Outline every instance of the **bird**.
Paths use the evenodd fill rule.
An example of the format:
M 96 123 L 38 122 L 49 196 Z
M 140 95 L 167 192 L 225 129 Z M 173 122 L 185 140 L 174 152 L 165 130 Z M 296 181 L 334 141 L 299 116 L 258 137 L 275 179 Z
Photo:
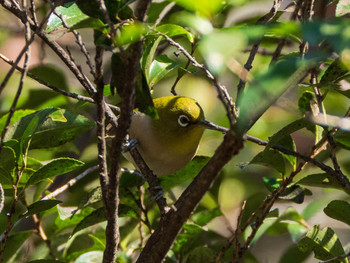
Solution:
M 159 118 L 152 118 L 141 112 L 135 111 L 132 117 L 129 132 L 129 140 L 136 141 L 136 147 L 145 162 L 155 175 L 159 176 L 163 176 L 171 174 L 182 169 L 192 160 L 196 153 L 202 136 L 205 129 L 217 130 L 226 133 L 226 129 L 211 122 L 206 120 L 202 109 L 196 100 L 188 97 L 180 96 L 166 96 L 153 99 L 154 106 L 158 114 Z M 134 162 L 128 152 L 125 157 L 132 162 Z

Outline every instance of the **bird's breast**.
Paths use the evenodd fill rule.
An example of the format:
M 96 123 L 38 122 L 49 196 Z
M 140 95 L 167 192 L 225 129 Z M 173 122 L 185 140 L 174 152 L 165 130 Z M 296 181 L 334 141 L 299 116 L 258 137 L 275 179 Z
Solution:
M 149 167 L 156 175 L 161 176 L 173 173 L 181 169 L 189 162 L 190 162 L 196 153 L 198 146 L 198 142 L 191 143 L 184 137 L 180 136 L 176 136 L 172 138 L 165 139 L 160 137 L 155 131 L 150 117 L 143 115 L 135 114 L 132 119 L 129 134 L 131 139 L 135 139 L 139 142 L 137 148 L 145 161 Z

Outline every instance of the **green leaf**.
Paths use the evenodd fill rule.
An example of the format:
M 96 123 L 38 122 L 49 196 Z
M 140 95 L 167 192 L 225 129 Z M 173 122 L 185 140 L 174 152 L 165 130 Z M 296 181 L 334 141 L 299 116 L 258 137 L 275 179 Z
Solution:
M 210 222 L 213 219 L 222 215 L 222 213 L 219 207 L 216 207 L 215 209 L 209 210 L 200 211 L 194 214 L 191 218 L 192 221 L 198 225 L 203 226 L 204 226 Z
M 191 243 L 196 241 L 197 238 L 198 240 L 198 235 L 204 231 L 205 231 L 203 228 L 197 225 L 193 224 L 185 224 L 183 227 L 182 231 L 178 236 L 175 242 L 173 247 L 173 251 L 178 252 L 182 252 L 183 255 L 186 251 L 191 251 Z
M 135 1 L 125 0 L 106 0 L 105 3 L 108 14 L 110 18 L 113 23 L 117 23 L 118 22 L 117 15 L 120 15 L 121 20 L 122 19 L 126 19 L 131 18 L 132 12 L 128 15 L 131 15 L 127 17 L 121 17 L 126 14 L 124 13 L 129 13 L 129 9 L 127 5 Z M 97 18 L 105 22 L 105 18 L 100 8 L 98 1 L 94 0 L 77 0 L 76 2 L 80 9 L 87 15 L 91 17 Z
M 269 191 L 271 192 L 277 189 L 280 185 L 281 181 L 280 179 L 272 178 L 263 177 L 263 180 L 264 184 Z
M 192 12 L 198 13 L 201 16 L 210 18 L 213 15 L 219 12 L 220 10 L 224 8 L 225 4 L 226 3 L 220 0 L 194 0 L 190 1 L 184 0 L 175 0 L 176 4 L 181 6 L 186 9 Z
M 0 168 L 4 170 L 7 174 L 11 176 L 13 170 L 16 164 L 16 155 L 15 151 L 11 148 L 6 146 L 3 146 L 0 153 Z
M 160 184 L 163 188 L 166 192 L 167 191 L 176 186 L 180 185 L 193 179 L 199 172 L 208 162 L 211 158 L 204 156 L 196 156 L 194 159 L 181 170 L 172 174 L 167 176 L 163 176 L 159 178 Z
M 124 170 L 120 177 L 120 187 L 125 188 L 138 187 L 144 184 L 145 182 L 145 180 L 143 176 L 138 172 L 126 170 L 125 172 Z
M 105 24 L 99 19 L 91 17 L 89 17 L 79 22 L 71 27 L 70 30 L 72 30 L 84 28 L 89 28 L 100 31 L 101 32 L 104 34 L 108 34 L 108 30 L 106 28 Z
M 86 253 L 85 253 L 79 256 L 74 262 L 77 263 L 96 262 L 102 262 L 103 258 L 103 251 L 91 251 Z
M 211 34 L 204 36 L 199 43 L 198 49 L 203 56 L 209 69 L 213 74 L 218 75 L 222 73 L 226 67 L 226 65 L 233 57 L 237 56 L 240 51 L 247 45 L 247 37 L 242 30 L 238 30 L 235 28 L 226 28 L 224 29 L 215 31 Z M 236 43 L 233 46 L 232 43 Z
M 49 84 L 63 90 L 68 91 L 69 87 L 68 85 L 66 76 L 62 70 L 62 69 L 52 64 L 45 64 L 43 65 L 39 65 L 34 67 L 29 70 L 29 74 L 30 73 Z
M 149 86 L 152 87 L 158 82 L 167 74 L 174 69 L 178 67 L 181 63 L 177 62 L 174 61 L 170 59 L 165 55 L 160 55 L 154 60 L 150 66 L 149 77 Z
M 350 1 L 348 0 L 339 0 L 339 2 L 337 4 L 335 13 L 336 17 L 340 17 L 345 15 L 349 13 L 350 13 Z
M 99 223 L 106 221 L 105 210 L 104 206 L 94 211 L 90 214 L 88 215 L 79 222 L 74 229 L 71 235 L 73 235 L 79 231 L 86 228 Z M 122 204 L 119 204 L 118 211 L 118 216 L 121 217 L 127 217 L 131 218 L 138 219 L 139 217 L 135 211 L 130 207 Z
M 83 13 L 79 8 L 76 3 L 70 2 L 65 4 L 63 5 L 65 6 L 60 6 L 56 7 L 55 12 L 64 18 L 66 24 L 70 27 L 83 20 L 89 17 Z M 66 30 L 64 26 L 63 27 L 62 21 L 59 17 L 52 13 L 49 18 L 46 29 L 46 33 L 53 37 L 57 38 L 61 36 L 68 31 Z
M 25 116 L 26 116 L 34 112 L 35 112 L 35 110 L 31 110 L 27 109 L 28 110 L 18 110 L 13 113 L 15 114 L 13 114 L 9 125 L 11 125 L 13 124 Z M 0 131 L 2 131 L 5 127 L 6 122 L 9 114 L 4 114 L 0 119 Z
M 247 198 L 240 225 L 241 228 L 243 228 L 246 224 L 249 218 L 253 213 L 258 211 L 258 209 L 263 202 L 266 198 L 266 195 L 262 193 L 256 193 Z
M 135 23 L 127 24 L 123 25 L 120 31 L 120 34 L 116 36 L 114 40 L 114 44 L 117 46 L 122 46 L 127 44 L 134 43 L 140 40 L 142 36 L 143 36 L 148 32 L 148 28 L 144 24 L 137 22 L 133 22 Z
M 31 236 L 33 232 L 31 231 L 22 231 L 24 232 L 20 232 L 13 235 L 10 235 L 6 241 L 6 248 L 3 252 L 2 257 L 2 261 L 5 262 L 9 262 L 12 257 L 27 239 Z
M 334 19 L 326 22 L 322 21 L 316 21 L 303 24 L 302 31 L 303 29 L 303 36 L 305 41 L 309 42 L 310 45 L 317 45 L 322 42 L 326 41 L 334 50 L 336 52 L 340 54 L 343 50 L 347 49 L 350 45 L 350 36 L 347 32 L 347 30 L 343 30 L 348 28 L 348 19 Z
M 261 152 L 254 157 L 250 162 L 249 164 L 259 164 L 274 168 L 275 169 L 280 173 L 283 175 L 284 173 L 285 175 L 285 163 L 282 154 L 275 150 L 266 150 L 262 152 Z
M 337 83 L 339 80 L 339 78 L 343 77 L 345 74 L 349 72 L 349 71 L 339 58 L 338 58 L 333 61 L 333 62 L 327 69 L 321 79 L 320 84 L 319 84 L 321 88 L 325 86 L 330 87 L 332 87 L 332 85 L 329 86 L 329 84 Z
M 309 71 L 310 67 L 314 65 L 314 61 L 301 60 L 297 57 L 293 56 L 282 60 L 279 62 L 271 66 L 267 72 L 257 77 L 245 90 L 238 102 L 240 110 L 239 119 L 237 124 L 238 132 L 244 134 L 261 116 L 288 88 L 295 87 L 304 76 Z
M 212 33 L 214 29 L 210 21 L 207 19 L 203 17 L 184 11 L 183 12 L 179 12 L 174 15 L 172 21 L 170 21 L 174 24 L 178 24 L 181 25 L 185 27 L 188 27 L 198 32 L 203 35 L 206 35 Z
M 86 207 L 91 206 L 95 204 L 100 203 L 102 200 L 102 192 L 101 187 L 97 187 L 92 190 L 88 192 L 87 196 L 82 200 L 81 201 L 78 206 L 79 209 L 82 209 Z M 121 185 L 120 187 L 122 187 Z
M 157 112 L 154 106 L 153 100 L 151 95 L 149 86 L 143 74 L 142 77 L 142 81 L 136 86 L 135 91 L 136 98 L 135 101 L 135 107 L 137 107 L 139 111 L 144 113 L 154 119 L 158 119 L 159 117 Z
M 333 139 L 339 144 L 342 146 L 344 146 L 350 148 L 350 132 L 347 132 L 345 131 L 340 130 L 333 135 Z
M 169 37 L 173 37 L 182 35 L 186 36 L 189 41 L 193 44 L 195 39 L 195 36 L 191 33 L 182 27 L 178 25 L 174 24 L 164 24 L 157 27 L 156 30 L 167 35 Z
M 62 201 L 58 200 L 40 200 L 28 206 L 28 211 L 22 215 L 20 216 L 22 217 L 26 217 L 30 216 L 34 214 L 39 214 L 39 213 L 50 209 L 60 203 L 62 203 Z
M 141 58 L 141 67 L 144 73 L 144 75 L 146 78 L 147 83 L 151 82 L 149 80 L 150 68 L 156 51 L 159 44 L 163 38 L 162 36 L 157 37 L 151 36 L 152 37 L 147 37 L 145 43 L 145 49 Z
M 343 190 L 343 188 L 336 179 L 335 179 L 331 176 L 325 173 L 320 173 L 322 174 L 312 174 L 305 177 L 298 181 L 297 184 L 305 185 L 310 186 L 325 188 L 332 188 L 336 189 Z
M 156 2 L 152 1 L 148 10 L 147 19 L 147 23 L 151 23 L 150 24 L 154 23 L 158 20 L 159 16 L 164 9 L 170 4 L 172 4 L 167 1 L 161 2 Z
M 298 242 L 298 248 L 303 252 L 313 251 L 316 259 L 323 260 L 327 260 L 345 254 L 344 250 L 339 239 L 335 233 L 331 228 L 327 228 L 320 230 L 319 226 L 314 226 L 309 230 L 304 238 Z M 348 262 L 347 258 L 342 260 L 339 260 L 339 262 L 347 263 Z
M 105 209 L 106 208 L 102 207 L 94 211 L 90 214 L 88 215 L 79 222 L 74 229 L 71 235 L 72 236 L 79 231 L 88 227 L 102 222 L 106 220 L 105 213 Z
M 90 207 L 87 207 L 72 215 L 73 209 L 69 209 L 67 212 L 65 207 L 60 207 L 62 206 L 57 205 L 57 209 L 59 216 L 56 217 L 55 222 L 55 233 L 57 234 L 61 232 L 63 230 L 68 228 L 72 228 L 76 227 L 77 224 L 94 211 L 94 209 Z
M 26 186 L 29 186 L 37 183 L 45 179 L 50 178 L 73 171 L 76 168 L 84 165 L 84 163 L 80 161 L 70 158 L 59 158 L 49 162 L 49 163 L 45 165 L 35 172 L 29 179 L 26 184 Z
M 217 252 L 214 250 L 210 248 L 206 247 L 201 247 L 201 246 L 193 249 L 189 254 L 187 260 L 187 262 L 196 263 L 211 262 L 215 262 L 216 256 L 217 256 Z
M 333 200 L 324 208 L 324 212 L 330 217 L 334 219 L 338 220 L 347 224 L 350 225 L 350 204 L 347 202 L 343 200 Z
M 282 192 L 279 198 L 279 199 L 291 201 L 296 203 L 299 204 L 303 203 L 305 194 L 306 194 L 306 189 L 296 184 L 294 184 L 286 189 L 286 190 Z
M 298 248 L 297 244 L 290 246 L 286 251 L 285 251 L 280 260 L 279 263 L 283 263 L 298 262 L 305 262 L 305 261 L 309 256 L 311 252 L 310 251 L 304 252 L 303 252 Z
M 9 127 L 8 133 L 5 137 L 5 141 L 12 139 L 23 139 L 26 130 L 33 118 L 38 118 L 38 126 L 31 139 L 30 149 L 32 149 L 53 147 L 61 145 L 78 137 L 85 131 L 92 128 L 94 126 L 94 122 L 89 120 L 83 116 L 62 109 L 48 108 L 43 110 L 33 113 L 22 118 L 16 123 Z

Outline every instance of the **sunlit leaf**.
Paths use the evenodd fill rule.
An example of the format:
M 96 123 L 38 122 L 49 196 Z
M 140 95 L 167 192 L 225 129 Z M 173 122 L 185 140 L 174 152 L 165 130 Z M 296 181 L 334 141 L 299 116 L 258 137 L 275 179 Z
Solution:
M 95 122 L 89 120 L 83 116 L 65 110 L 52 108 L 48 108 L 43 110 L 33 113 L 22 118 L 10 127 L 4 141 L 12 139 L 19 139 L 23 140 L 25 132 L 28 126 L 34 118 L 38 117 L 38 123 L 37 128 L 32 136 L 31 141 L 30 148 L 45 148 L 59 146 L 78 137 L 85 131 L 93 127 Z M 59 116 L 56 114 L 62 114 L 67 121 L 63 123 L 62 118 L 58 121 L 53 120 Z M 62 113 L 54 113 L 59 110 Z M 53 118 L 50 117 L 52 113 Z
M 190 12 L 182 11 L 184 12 L 175 13 L 177 14 L 173 16 L 173 18 L 171 22 L 174 24 L 178 24 L 185 27 L 188 27 L 198 32 L 203 35 L 206 35 L 212 33 L 214 28 L 213 27 L 209 20 L 206 19 L 200 16 L 189 13 Z
M 83 20 L 77 23 L 70 28 L 70 30 L 72 30 L 84 28 L 89 28 L 100 31 L 105 34 L 108 34 L 108 29 L 107 31 L 105 24 L 99 19 L 90 17 L 88 18 Z
M 174 37 L 177 36 L 182 35 L 186 36 L 188 40 L 192 43 L 194 43 L 194 35 L 182 27 L 178 25 L 174 24 L 164 24 L 159 26 L 155 29 L 158 31 L 165 34 L 170 37 Z
M 176 4 L 177 4 L 190 11 L 195 12 L 202 16 L 207 17 L 209 17 L 215 14 L 221 10 L 224 6 L 225 2 L 220 0 L 195 0 L 191 1 L 183 0 L 175 0 Z
M 89 17 L 83 13 L 79 8 L 76 3 L 72 2 L 68 2 L 62 6 L 58 6 L 55 10 L 57 14 L 63 18 L 68 27 L 70 27 L 79 22 Z M 48 23 L 46 29 L 46 33 L 50 35 L 52 37 L 57 38 L 63 35 L 67 30 L 63 25 L 61 18 L 52 13 L 49 18 Z
M 239 113 L 238 128 L 239 132 L 243 133 L 252 126 L 255 122 L 288 88 L 295 87 L 305 76 L 314 62 L 303 60 L 293 56 L 285 59 L 274 65 L 265 73 L 255 78 L 251 84 L 247 86 L 245 91 L 239 101 L 240 115 Z
M 332 229 L 327 227 L 321 231 L 319 226 L 314 226 L 309 230 L 304 238 L 298 242 L 298 248 L 303 252 L 313 251 L 316 259 L 322 260 L 326 260 L 331 259 L 335 257 L 340 256 L 345 254 L 345 252 L 338 237 Z M 343 260 L 339 260 L 338 262 L 347 263 L 348 261 L 345 257 Z
M 223 72 L 226 67 L 226 63 L 247 45 L 247 38 L 243 31 L 239 30 L 235 28 L 229 28 L 215 31 L 214 32 L 203 37 L 200 42 L 198 47 L 205 60 L 207 65 L 211 72 L 217 75 Z
M 170 72 L 174 69 L 178 67 L 180 64 L 179 62 L 176 62 L 170 59 L 165 55 L 160 55 L 153 61 L 150 67 L 149 78 L 149 86 L 152 87 Z
M 148 32 L 148 28 L 143 24 L 138 22 L 135 22 L 130 24 L 126 24 L 121 28 L 120 33 L 114 40 L 114 44 L 117 46 L 121 46 L 139 41 L 143 35 L 144 35 Z

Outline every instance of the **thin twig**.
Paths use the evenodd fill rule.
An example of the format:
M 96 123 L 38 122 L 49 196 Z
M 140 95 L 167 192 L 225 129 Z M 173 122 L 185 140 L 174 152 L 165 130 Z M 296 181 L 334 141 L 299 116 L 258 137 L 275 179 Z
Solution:
M 184 75 L 178 75 L 174 82 L 173 86 L 171 88 L 171 92 L 175 97 L 177 94 L 175 89 L 177 84 Z M 191 51 L 190 55 L 193 56 L 194 50 L 194 44 L 192 43 L 191 47 Z M 190 62 L 189 58 L 184 68 L 186 70 L 189 66 Z M 172 3 L 175 4 L 175 2 Z
M 181 45 L 165 34 L 162 33 L 157 31 L 157 33 L 163 36 L 170 45 L 177 47 L 177 49 L 187 57 L 194 67 L 196 67 L 204 71 L 208 79 L 212 80 L 212 81 L 217 90 L 219 99 L 223 104 L 226 110 L 227 115 L 230 125 L 231 128 L 233 128 L 236 121 L 235 105 L 225 86 L 221 85 L 218 81 L 216 77 L 203 65 L 197 62 L 197 61 L 192 55 L 188 53 L 186 49 Z
M 21 75 L 20 80 L 19 86 L 17 90 L 16 94 L 10 109 L 8 115 L 4 128 L 1 134 L 0 145 L 0 151 L 1 153 L 2 149 L 4 142 L 5 136 L 7 132 L 13 115 L 16 109 L 17 104 L 23 88 L 23 81 L 25 76 L 26 76 L 28 69 L 28 64 L 30 53 L 30 47 L 31 33 L 30 28 L 28 23 L 25 23 L 25 37 L 27 49 L 25 53 L 24 63 L 23 68 L 24 69 Z
M 282 50 L 286 43 L 287 43 L 287 39 L 283 38 L 284 39 L 280 39 L 278 44 L 272 56 L 270 64 L 276 62 L 281 55 Z M 298 0 L 295 4 L 294 3 L 295 7 L 293 12 L 291 16 L 290 15 L 290 20 L 292 21 L 296 20 L 297 17 L 302 4 L 303 0 Z
M 101 11 L 103 14 L 104 18 L 110 29 L 110 31 L 112 39 L 114 39 L 116 35 L 116 29 L 113 22 L 112 22 L 107 9 L 104 0 L 97 0 L 98 4 L 99 2 L 99 7 Z
M 27 72 L 27 76 L 50 89 L 63 95 L 69 97 L 82 101 L 91 103 L 95 103 L 95 102 L 92 98 L 88 97 L 78 94 L 66 91 L 58 88 L 37 77 L 37 76 L 29 72 Z M 14 65 L 14 62 L 9 59 L 3 55 L 1 54 L 0 53 L 0 57 L 2 60 L 10 65 Z M 118 112 L 120 111 L 120 108 L 116 106 L 109 104 L 106 103 L 106 106 Z M 19 71 L 19 72 L 23 72 L 23 68 L 19 67 L 20 66 L 15 66 L 15 69 Z
M 143 159 L 141 155 L 137 150 L 135 147 L 129 150 L 130 153 L 133 159 L 137 165 L 140 171 L 143 175 L 148 183 L 150 192 L 155 199 L 156 202 L 159 208 L 162 215 L 163 215 L 169 211 L 169 208 L 166 202 L 166 200 L 163 196 L 159 196 L 160 191 L 162 191 L 162 190 L 157 179 L 157 177 L 150 169 Z
M 347 258 L 350 257 L 350 252 L 347 253 L 343 255 L 338 256 L 331 259 L 324 261 L 319 262 L 321 263 L 337 263 L 342 261 L 342 260 Z
M 253 46 L 250 53 L 246 63 L 245 62 L 244 68 L 248 71 L 250 71 L 252 67 L 252 64 L 255 58 L 255 56 L 258 51 L 261 42 L 263 38 L 262 36 L 261 38 L 256 41 Z M 282 0 L 274 0 L 273 6 L 267 15 L 262 18 L 264 19 L 259 20 L 258 23 L 261 24 L 266 24 L 270 22 L 276 14 L 281 4 Z M 245 85 L 246 81 L 241 79 L 237 87 L 237 95 L 236 102 L 238 102 L 243 92 Z
M 1 152 L 5 136 L 12 117 L 17 105 L 20 96 L 23 88 L 23 81 L 28 69 L 28 64 L 30 53 L 30 44 L 28 44 L 31 38 L 31 32 L 30 27 L 28 21 L 25 24 L 25 38 L 27 45 L 27 49 L 25 53 L 23 68 L 24 70 L 21 75 L 19 85 L 13 102 L 11 106 L 5 126 L 5 127 L 1 135 L 0 148 L 0 152 Z M 23 159 L 24 159 L 24 164 L 19 171 L 18 164 L 16 168 L 17 173 L 17 177 L 16 184 L 12 187 L 14 187 L 14 199 L 11 205 L 10 211 L 7 215 L 8 220 L 6 229 L 3 235 L 3 239 L 1 240 L 0 255 L 0 262 L 4 261 L 3 260 L 3 254 L 5 250 L 5 246 L 10 232 L 11 232 L 13 225 L 12 221 L 12 217 L 15 213 L 15 208 L 19 197 L 17 191 L 19 182 L 25 168 L 26 158 L 26 153 Z M 26 2 L 24 0 L 22 4 L 25 9 L 26 7 Z
M 31 45 L 35 38 L 35 34 L 32 34 L 29 40 L 27 41 L 26 42 L 24 46 L 19 53 L 15 61 L 16 62 L 13 62 L 10 69 L 1 83 L 0 88 L 0 96 L 3 90 L 13 73 L 18 64 L 27 50 L 29 45 Z M 41 30 L 43 26 L 44 26 L 50 15 L 52 11 L 49 12 L 49 13 L 44 19 L 39 26 L 38 29 Z
M 80 49 L 82 54 L 84 55 L 86 59 L 86 63 L 90 69 L 90 72 L 96 79 L 95 74 L 96 74 L 94 66 L 92 65 L 90 56 L 80 34 L 75 30 L 71 30 L 76 39 L 76 42 Z M 65 28 L 69 30 L 70 29 L 68 25 L 62 15 L 54 11 L 53 13 L 58 17 L 59 17 L 62 22 L 62 24 Z
M 68 189 L 74 185 L 79 181 L 84 178 L 89 174 L 94 171 L 97 170 L 98 166 L 96 165 L 87 169 L 83 172 L 70 180 L 65 184 L 62 186 L 58 188 L 49 194 L 43 197 L 41 200 L 48 200 L 56 197 L 61 194 Z

